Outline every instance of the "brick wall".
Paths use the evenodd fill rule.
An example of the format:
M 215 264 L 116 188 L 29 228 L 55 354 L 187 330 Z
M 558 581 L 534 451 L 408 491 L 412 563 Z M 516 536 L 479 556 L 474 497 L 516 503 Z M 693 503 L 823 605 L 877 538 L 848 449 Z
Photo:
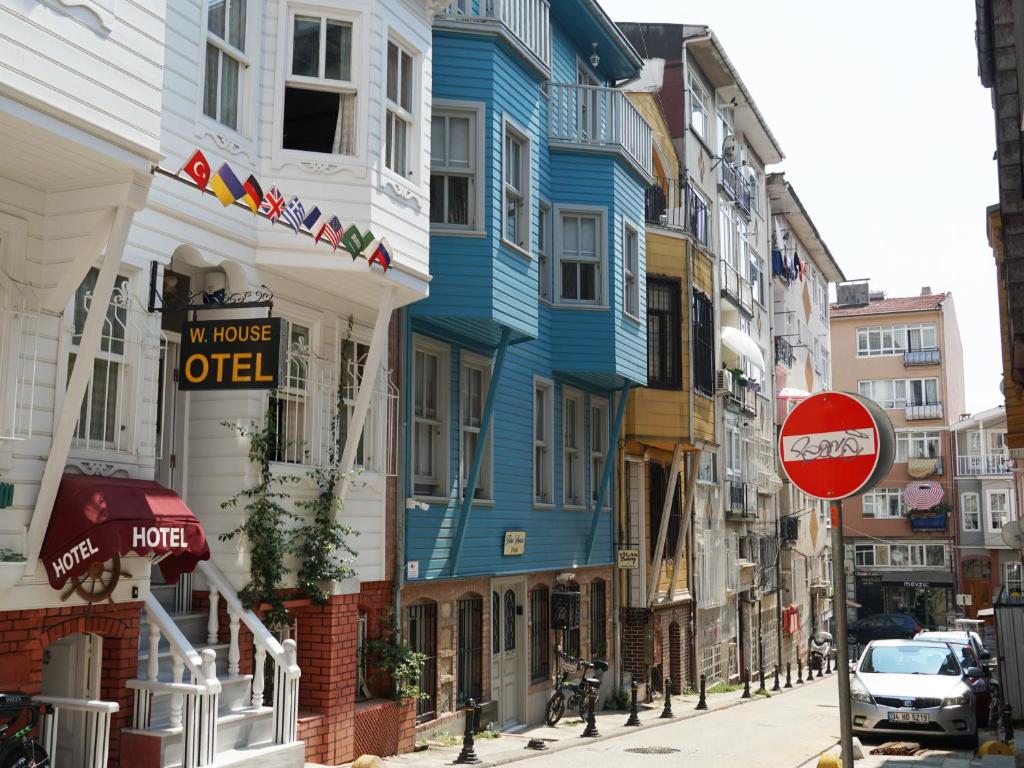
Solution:
M 622 641 L 622 669 L 636 678 L 639 684 L 648 681 L 660 686 L 660 682 L 667 675 L 672 678 L 673 693 L 678 694 L 689 687 L 695 687 L 693 667 L 691 620 L 692 603 L 682 603 L 651 611 L 641 608 L 624 608 L 620 610 Z M 648 633 L 654 633 L 654 658 L 651 666 L 655 670 L 652 675 L 646 659 Z
M 103 638 L 100 695 L 101 700 L 116 702 L 121 709 L 112 716 L 109 765 L 113 768 L 117 762 L 122 728 L 130 726 L 134 698 L 125 683 L 135 677 L 138 663 L 139 627 L 142 603 L 137 601 L 110 605 L 79 606 L 0 612 L 0 690 L 21 690 L 33 695 L 42 694 L 42 676 L 45 648 L 55 640 L 77 633 L 93 633 Z
M 414 701 L 403 702 L 373 700 L 358 704 L 355 713 L 354 746 L 353 755 L 357 757 L 366 754 L 371 754 L 383 757 L 411 752 L 415 748 L 416 730 L 416 706 Z
M 646 642 L 647 625 L 650 613 L 646 608 L 621 608 L 620 613 L 620 618 L 622 665 L 622 671 L 641 684 L 647 681 Z

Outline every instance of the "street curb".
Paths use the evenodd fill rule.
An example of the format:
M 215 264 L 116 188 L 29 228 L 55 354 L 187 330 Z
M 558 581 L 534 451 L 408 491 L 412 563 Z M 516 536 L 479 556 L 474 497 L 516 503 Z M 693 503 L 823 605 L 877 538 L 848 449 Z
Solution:
M 522 754 L 492 760 L 482 759 L 477 768 L 491 768 L 547 755 L 565 750 L 618 738 L 649 729 L 660 727 L 744 705 L 766 699 L 762 696 L 753 696 L 749 699 L 739 699 L 712 709 L 704 710 L 689 709 L 686 713 L 667 719 L 660 719 L 634 727 L 627 731 L 606 734 L 585 739 L 578 737 L 570 741 L 556 742 L 544 750 L 529 750 L 524 746 Z M 832 679 L 832 676 L 808 681 L 800 688 L 785 689 L 772 693 L 771 698 L 781 695 L 807 689 L 809 685 Z M 829 747 L 817 755 L 819 756 L 833 747 Z

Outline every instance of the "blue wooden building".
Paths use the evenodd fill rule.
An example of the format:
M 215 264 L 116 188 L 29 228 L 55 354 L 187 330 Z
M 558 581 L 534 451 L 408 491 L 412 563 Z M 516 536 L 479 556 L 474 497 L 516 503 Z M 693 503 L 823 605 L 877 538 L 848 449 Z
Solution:
M 401 616 L 405 638 L 428 656 L 422 683 L 429 697 L 420 703 L 420 721 L 442 720 L 471 697 L 489 703 L 484 718 L 505 725 L 540 721 L 551 686 L 555 646 L 588 658 L 614 658 L 614 522 L 620 495 L 615 456 L 627 388 L 646 384 L 647 358 L 644 221 L 644 193 L 651 181 L 651 129 L 617 86 L 639 75 L 641 58 L 594 0 L 457 0 L 438 14 L 434 26 L 431 156 L 431 296 L 404 313 L 405 510 L 401 552 L 404 576 Z M 552 594 L 563 589 L 580 591 L 580 610 L 567 629 L 555 631 L 551 621 Z

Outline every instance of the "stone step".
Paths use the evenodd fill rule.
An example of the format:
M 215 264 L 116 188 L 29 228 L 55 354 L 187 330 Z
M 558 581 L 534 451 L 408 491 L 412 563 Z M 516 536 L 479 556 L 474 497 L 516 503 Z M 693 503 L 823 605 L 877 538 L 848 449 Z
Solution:
M 220 678 L 222 689 L 218 702 L 218 714 L 227 715 L 251 708 L 251 675 L 239 675 L 235 676 Z M 171 695 L 163 695 L 154 698 L 151 705 L 150 728 L 164 728 L 169 727 L 170 719 Z
M 269 707 L 241 711 L 219 716 L 218 720 L 217 743 L 217 756 L 213 765 L 222 767 L 248 765 L 257 765 L 261 768 L 302 768 L 304 755 L 302 742 L 283 746 L 273 744 L 273 712 Z M 145 731 L 131 730 L 132 734 L 138 734 L 157 742 L 148 754 L 158 753 L 160 760 L 154 764 L 163 768 L 175 768 L 182 765 L 182 728 L 153 728 Z

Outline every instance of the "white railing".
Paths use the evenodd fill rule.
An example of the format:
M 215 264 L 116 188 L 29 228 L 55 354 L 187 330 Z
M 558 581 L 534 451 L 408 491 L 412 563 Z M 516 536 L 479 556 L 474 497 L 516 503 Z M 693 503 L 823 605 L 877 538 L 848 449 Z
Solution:
M 984 454 L 982 455 L 958 455 L 958 475 L 999 475 L 1012 473 L 1013 461 L 1005 454 Z
M 297 740 L 298 684 L 301 673 L 298 666 L 295 641 L 290 639 L 280 642 L 251 610 L 246 609 L 228 580 L 212 561 L 202 561 L 197 565 L 207 579 L 209 590 L 208 642 L 214 644 L 219 636 L 219 601 L 222 597 L 226 604 L 229 623 L 228 675 L 237 674 L 240 656 L 239 641 L 239 622 L 244 623 L 252 634 L 254 645 L 254 663 L 250 703 L 254 708 L 263 705 L 265 666 L 268 654 L 275 665 L 275 682 L 273 694 L 273 731 L 275 744 L 288 744 Z
M 649 177 L 652 173 L 652 130 L 640 113 L 630 102 L 623 91 L 607 87 L 549 82 L 548 86 L 550 99 L 548 132 L 549 140 L 588 147 L 616 149 L 621 152 Z
M 35 702 L 46 705 L 46 710 L 41 719 L 40 740 L 43 748 L 49 756 L 48 767 L 53 768 L 64 768 L 57 758 L 59 746 L 58 727 L 61 714 L 82 713 L 85 722 L 81 726 L 85 739 L 84 754 L 74 756 L 76 763 L 84 768 L 106 768 L 108 759 L 110 730 L 112 715 L 119 711 L 119 704 L 112 702 L 55 697 L 41 696 L 33 698 Z
M 127 687 L 134 690 L 133 729 L 150 730 L 154 700 L 159 697 L 169 697 L 169 716 L 167 725 L 173 729 L 181 728 L 183 743 L 183 768 L 195 768 L 212 764 L 217 750 L 217 717 L 222 686 L 216 675 L 216 652 L 208 648 L 198 653 L 156 598 L 151 593 L 145 601 L 146 634 L 144 638 L 147 650 L 144 670 L 140 668 L 138 679 L 128 681 Z M 160 638 L 166 639 L 170 649 L 171 677 L 169 681 L 160 679 Z M 189 672 L 189 681 L 185 681 L 185 670 Z
M 45 314 L 39 307 L 11 294 L 0 292 L 0 439 L 25 440 L 33 438 L 35 409 L 42 404 L 38 387 L 42 370 L 56 360 L 58 328 L 60 323 L 58 315 Z
M 749 282 L 730 264 L 726 260 L 721 260 L 721 289 L 741 307 L 748 312 L 752 311 L 753 305 L 752 288 Z
M 336 363 L 313 354 L 306 345 L 293 344 L 287 352 L 285 383 L 273 394 L 277 432 L 275 460 L 291 464 L 325 466 L 340 461 L 345 427 L 351 417 L 363 372 L 363 366 L 354 361 L 348 363 L 342 394 L 345 413 L 341 419 L 337 419 L 339 383 Z M 397 475 L 397 431 L 399 399 L 397 387 L 392 383 L 390 371 L 382 368 L 373 392 L 356 461 L 356 467 L 364 471 L 392 475 Z
M 545 69 L 550 69 L 551 51 L 549 0 L 455 0 L 442 8 L 437 14 L 439 18 L 482 25 L 498 23 L 517 41 L 531 53 Z
M 941 403 L 933 403 L 931 404 L 907 405 L 905 409 L 905 416 L 907 420 L 922 420 L 939 419 L 943 418 L 943 409 Z

